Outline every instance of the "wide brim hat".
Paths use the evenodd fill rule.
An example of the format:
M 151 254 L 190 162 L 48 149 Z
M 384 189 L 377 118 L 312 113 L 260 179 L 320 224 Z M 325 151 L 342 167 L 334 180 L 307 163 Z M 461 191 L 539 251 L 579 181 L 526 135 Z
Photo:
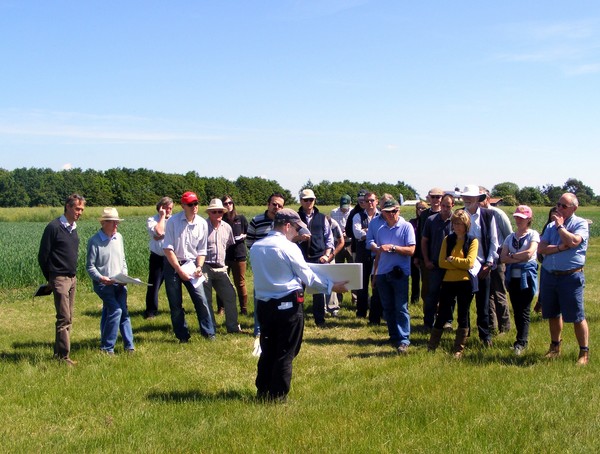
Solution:
M 227 211 L 222 202 L 219 198 L 213 198 L 215 199 L 211 199 L 211 200 L 207 208 L 206 207 L 206 212 L 213 211 Z
M 104 208 L 102 213 L 99 219 L 101 221 L 122 221 L 125 219 L 120 218 L 117 209 L 113 207 L 108 207 Z
M 300 193 L 299 198 L 302 199 L 310 199 L 308 198 L 316 199 L 316 197 L 312 189 L 303 189 Z
M 462 192 L 460 193 L 461 197 L 467 196 L 470 197 L 479 197 L 479 201 L 482 201 L 486 199 L 486 194 L 482 194 L 481 195 L 480 190 L 478 185 L 470 184 L 465 186 Z

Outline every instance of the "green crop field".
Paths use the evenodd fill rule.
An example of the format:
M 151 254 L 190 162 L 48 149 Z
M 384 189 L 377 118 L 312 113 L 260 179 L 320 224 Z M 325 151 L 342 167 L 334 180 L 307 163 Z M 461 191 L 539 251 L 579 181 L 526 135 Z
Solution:
M 254 400 L 256 360 L 252 355 L 252 315 L 239 318 L 248 335 L 226 335 L 223 316 L 217 316 L 218 334 L 216 343 L 201 339 L 190 301 L 184 300 L 193 337 L 189 344 L 179 344 L 172 333 L 166 297 L 161 289 L 160 316 L 144 321 L 144 287 L 130 286 L 128 298 L 137 350 L 134 355 L 125 355 L 119 342 L 113 359 L 98 353 L 101 302 L 93 292 L 84 270 L 85 244 L 99 226 L 97 219 L 101 209 L 87 209 L 79 225 L 81 241 L 79 281 L 72 339 L 72 357 L 80 363 L 71 369 L 53 360 L 54 316 L 52 297 L 32 298 L 33 289 L 44 280 L 37 266 L 38 243 L 46 223 L 63 210 L 44 208 L 19 211 L 0 210 L 0 406 L 4 420 L 0 428 L 0 452 L 219 452 L 294 453 L 298 452 L 383 453 L 409 452 L 490 453 L 588 453 L 600 448 L 600 387 L 598 376 L 600 358 L 596 353 L 599 344 L 600 296 L 600 208 L 581 208 L 577 213 L 593 221 L 586 265 L 586 313 L 590 328 L 590 364 L 583 368 L 574 366 L 578 351 L 571 324 L 565 325 L 562 357 L 552 362 L 542 359 L 549 342 L 547 322 L 532 313 L 530 345 L 523 356 L 515 357 L 510 350 L 516 331 L 494 338 L 494 348 L 483 349 L 475 335 L 469 339 L 464 359 L 458 363 L 450 355 L 452 335 L 445 335 L 436 354 L 426 352 L 427 334 L 423 331 L 421 306 L 411 304 L 412 342 L 410 354 L 401 358 L 388 346 L 386 325 L 371 326 L 356 317 L 346 296 L 339 319 L 327 318 L 329 329 L 319 330 L 313 324 L 308 300 L 305 340 L 295 364 L 290 399 L 286 405 L 264 405 Z M 120 224 L 131 275 L 145 279 L 147 271 L 147 235 L 143 224 L 153 207 L 118 209 L 125 221 Z M 548 208 L 535 208 L 537 229 L 542 227 Z M 249 217 L 263 211 L 263 207 L 243 207 L 241 211 Z M 405 207 L 402 214 L 408 219 L 414 214 L 413 207 Z M 247 277 L 252 292 L 251 269 Z

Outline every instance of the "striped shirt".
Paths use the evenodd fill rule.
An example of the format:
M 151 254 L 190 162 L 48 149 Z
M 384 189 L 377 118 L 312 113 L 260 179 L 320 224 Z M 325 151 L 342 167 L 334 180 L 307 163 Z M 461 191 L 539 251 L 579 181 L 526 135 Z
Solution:
M 260 239 L 264 238 L 273 227 L 273 222 L 267 215 L 267 210 L 263 214 L 255 216 L 251 221 L 248 227 L 247 234 L 245 242 L 249 250 L 255 242 Z

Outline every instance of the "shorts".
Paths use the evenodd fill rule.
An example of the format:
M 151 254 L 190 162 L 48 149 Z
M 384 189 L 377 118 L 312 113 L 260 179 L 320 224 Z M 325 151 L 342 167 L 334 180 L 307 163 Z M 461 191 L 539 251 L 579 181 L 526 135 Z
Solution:
M 578 272 L 568 275 L 555 275 L 548 271 L 542 268 L 541 272 L 540 287 L 540 299 L 542 303 L 542 315 L 544 319 L 555 318 L 562 315 L 563 321 L 569 323 L 577 323 L 585 320 L 583 299 L 585 284 L 585 277 L 583 271 Z

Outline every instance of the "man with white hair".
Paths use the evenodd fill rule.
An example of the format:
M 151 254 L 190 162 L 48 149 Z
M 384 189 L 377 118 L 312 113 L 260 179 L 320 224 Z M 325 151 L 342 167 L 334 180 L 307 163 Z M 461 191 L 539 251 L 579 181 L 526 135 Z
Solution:
M 551 343 L 545 358 L 557 358 L 561 352 L 561 337 L 563 322 L 572 323 L 579 346 L 578 365 L 587 365 L 589 361 L 589 331 L 585 316 L 583 303 L 585 280 L 583 269 L 585 261 L 589 235 L 588 221 L 575 215 L 578 205 L 578 198 L 573 193 L 564 193 L 557 202 L 557 210 L 552 216 L 552 221 L 541 236 L 538 252 L 544 255 L 540 283 L 540 298 L 542 302 L 542 316 L 549 320 Z

